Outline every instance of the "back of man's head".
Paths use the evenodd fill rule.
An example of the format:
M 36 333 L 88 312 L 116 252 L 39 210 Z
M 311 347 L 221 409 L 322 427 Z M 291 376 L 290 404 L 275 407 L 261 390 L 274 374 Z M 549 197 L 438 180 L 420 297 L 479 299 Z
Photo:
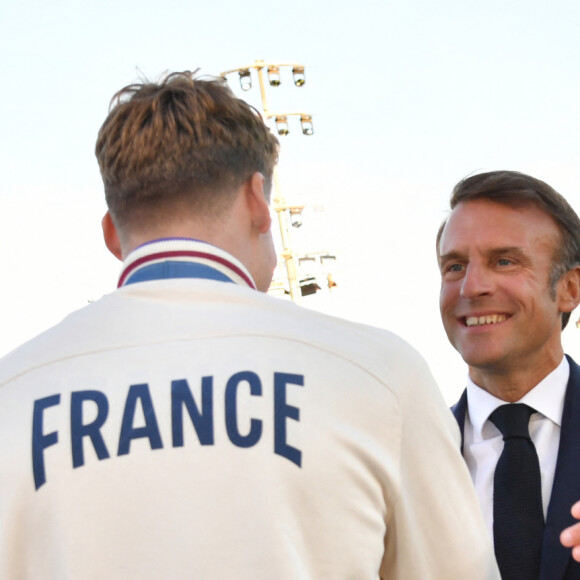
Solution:
M 263 174 L 269 191 L 273 169 L 278 157 L 278 143 L 255 109 L 233 95 L 223 79 L 200 80 L 194 78 L 194 73 L 186 72 L 170 74 L 156 84 L 146 81 L 123 88 L 113 97 L 109 114 L 98 134 L 96 152 L 105 189 L 107 204 L 117 228 L 123 229 L 137 223 L 141 225 L 162 219 L 184 205 L 203 216 L 217 215 L 227 207 L 233 193 L 257 171 Z

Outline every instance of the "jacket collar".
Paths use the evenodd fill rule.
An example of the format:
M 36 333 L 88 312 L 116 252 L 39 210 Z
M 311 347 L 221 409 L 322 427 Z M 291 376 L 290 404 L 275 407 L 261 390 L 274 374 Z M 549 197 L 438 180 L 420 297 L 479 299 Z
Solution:
M 139 282 L 162 279 L 175 278 L 200 278 L 230 282 L 256 289 L 255 284 L 250 274 L 241 262 L 223 250 L 208 243 L 198 240 L 179 238 L 153 240 L 140 246 L 128 255 L 123 264 L 123 269 L 118 282 L 118 287 Z

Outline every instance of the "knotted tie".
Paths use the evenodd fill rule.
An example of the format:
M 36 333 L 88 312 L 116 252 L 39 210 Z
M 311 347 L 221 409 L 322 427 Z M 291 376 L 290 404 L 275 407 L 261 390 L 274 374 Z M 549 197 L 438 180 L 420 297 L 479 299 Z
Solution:
M 538 458 L 535 447 L 530 437 L 528 427 L 530 416 L 537 411 L 524 404 L 506 404 L 499 407 L 490 415 L 490 419 L 503 434 L 504 448 L 497 464 L 494 477 L 493 524 L 495 553 L 503 580 L 533 580 L 539 577 L 540 562 L 544 525 L 541 491 L 541 478 Z

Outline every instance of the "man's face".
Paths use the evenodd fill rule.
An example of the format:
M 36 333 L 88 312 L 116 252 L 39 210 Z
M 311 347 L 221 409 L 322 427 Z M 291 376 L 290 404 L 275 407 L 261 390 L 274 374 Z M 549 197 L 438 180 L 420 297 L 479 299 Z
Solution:
M 439 262 L 442 278 L 440 298 L 440 306 L 443 323 L 449 340 L 470 367 L 471 378 L 477 383 L 478 372 L 505 373 L 519 369 L 539 370 L 558 363 L 562 355 L 558 284 L 556 300 L 550 294 L 549 281 L 554 251 L 560 240 L 560 233 L 554 221 L 534 205 L 517 208 L 483 199 L 459 203 L 453 211 L 441 237 Z

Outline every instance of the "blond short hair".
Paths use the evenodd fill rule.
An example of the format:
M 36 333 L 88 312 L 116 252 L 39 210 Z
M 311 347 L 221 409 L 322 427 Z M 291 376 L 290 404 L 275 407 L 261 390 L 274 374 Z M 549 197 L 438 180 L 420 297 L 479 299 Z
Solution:
M 184 202 L 197 211 L 206 212 L 217 211 L 227 205 L 228 194 L 232 193 L 255 172 L 263 173 L 269 194 L 273 170 L 278 158 L 278 142 L 255 109 L 235 96 L 222 79 L 197 80 L 192 72 L 186 71 L 170 74 L 156 84 L 146 81 L 124 87 L 113 96 L 109 114 L 99 132 L 95 150 L 104 184 L 107 205 L 118 228 L 136 220 L 145 220 Z

